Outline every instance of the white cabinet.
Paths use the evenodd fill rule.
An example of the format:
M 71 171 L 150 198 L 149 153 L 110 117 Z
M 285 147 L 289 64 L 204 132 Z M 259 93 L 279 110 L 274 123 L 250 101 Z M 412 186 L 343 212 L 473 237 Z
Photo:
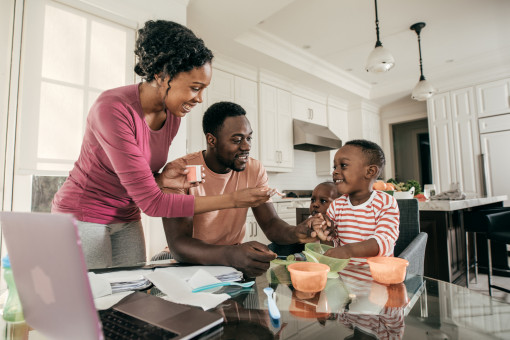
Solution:
M 428 100 L 429 131 L 431 143 L 432 171 L 434 183 L 438 186 L 438 191 L 444 191 L 450 189 L 452 185 L 458 183 L 463 191 L 470 196 L 482 195 L 480 167 L 479 157 L 480 153 L 480 148 L 477 117 L 473 87 L 469 87 L 436 95 Z
M 293 137 L 291 107 L 291 94 L 288 92 L 264 83 L 260 83 L 259 91 L 260 101 L 260 113 L 259 117 L 260 133 L 259 153 L 260 159 L 267 171 L 282 172 L 288 172 L 292 171 L 293 165 Z
M 320 125 L 327 126 L 328 123 L 326 105 L 296 95 L 292 95 L 292 118 L 300 120 L 309 122 Z
M 344 105 L 338 105 L 336 106 L 328 104 L 327 108 L 328 120 L 328 128 L 339 137 L 342 141 L 344 143 L 349 140 L 348 133 L 348 116 L 347 103 Z M 338 150 L 330 150 L 332 151 L 315 152 L 316 164 L 316 172 L 318 176 L 328 176 L 332 175 L 334 156 Z
M 479 117 L 482 117 L 506 113 L 510 113 L 510 78 L 477 85 L 476 90 L 478 114 Z
M 504 206 L 510 206 L 510 182 L 508 179 L 508 172 L 510 168 L 510 159 L 504 155 L 508 155 L 508 145 L 510 142 L 510 114 L 496 116 L 485 118 L 479 120 L 480 132 L 481 151 L 484 159 L 484 165 L 483 170 L 485 177 L 485 188 L 488 196 L 507 195 L 509 199 L 504 202 Z
M 246 226 L 245 235 L 242 243 L 252 241 L 257 241 L 263 244 L 267 245 L 271 242 L 267 238 L 262 230 L 258 224 L 250 208 L 247 215 L 246 222 Z
M 206 149 L 206 142 L 202 127 L 202 120 L 203 114 L 208 107 L 217 102 L 224 101 L 234 102 L 242 106 L 245 110 L 249 121 L 253 130 L 253 141 L 250 156 L 254 158 L 258 158 L 258 97 L 257 82 L 225 72 L 214 68 L 210 86 L 205 91 L 204 102 L 193 110 L 188 117 L 188 139 L 187 152 L 189 153 Z

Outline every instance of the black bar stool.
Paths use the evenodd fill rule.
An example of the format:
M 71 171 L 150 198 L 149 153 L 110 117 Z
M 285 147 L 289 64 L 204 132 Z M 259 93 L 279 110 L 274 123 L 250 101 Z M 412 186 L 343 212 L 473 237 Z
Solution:
M 492 296 L 492 288 L 494 288 L 505 292 L 510 294 L 510 290 L 496 285 L 492 285 L 492 263 L 491 240 L 496 240 L 501 243 L 510 244 L 510 211 L 502 211 L 504 212 L 490 213 L 484 216 L 486 220 L 488 228 L 487 236 L 488 268 L 488 281 L 489 295 Z

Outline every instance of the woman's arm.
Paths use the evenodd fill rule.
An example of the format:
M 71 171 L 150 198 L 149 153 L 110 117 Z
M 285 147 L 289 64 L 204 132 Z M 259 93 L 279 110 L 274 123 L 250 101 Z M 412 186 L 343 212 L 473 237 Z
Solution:
M 242 189 L 228 194 L 213 196 L 199 196 L 195 197 L 194 209 L 194 213 L 197 214 L 216 210 L 232 208 L 236 208 L 255 207 L 266 202 L 275 193 L 275 189 L 271 189 L 267 188 L 252 188 Z

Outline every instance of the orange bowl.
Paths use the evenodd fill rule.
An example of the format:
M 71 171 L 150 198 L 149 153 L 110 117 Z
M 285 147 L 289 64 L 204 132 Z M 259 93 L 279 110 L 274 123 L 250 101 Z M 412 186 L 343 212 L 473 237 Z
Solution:
M 367 259 L 373 279 L 378 282 L 385 284 L 395 284 L 403 282 L 405 278 L 406 273 L 406 269 L 409 264 L 407 260 L 396 257 L 386 257 L 380 256 L 378 257 L 372 257 Z
M 287 268 L 290 273 L 292 285 L 297 290 L 303 292 L 319 292 L 325 288 L 327 280 L 327 275 L 330 270 L 329 266 L 321 263 L 307 262 L 296 262 L 287 266 Z

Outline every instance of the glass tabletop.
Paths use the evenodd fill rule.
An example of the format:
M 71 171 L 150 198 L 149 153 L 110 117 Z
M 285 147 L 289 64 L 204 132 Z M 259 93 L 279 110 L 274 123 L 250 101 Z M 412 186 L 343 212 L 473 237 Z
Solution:
M 243 335 L 254 335 L 256 339 L 458 339 L 510 339 L 510 305 L 460 286 L 419 276 L 407 277 L 403 283 L 394 285 L 383 285 L 372 280 L 368 268 L 347 266 L 341 273 L 339 279 L 329 279 L 324 290 L 317 293 L 303 293 L 293 289 L 286 266 L 272 266 L 265 275 L 257 278 L 253 289 L 231 290 L 232 298 L 216 308 L 217 312 L 223 315 L 225 320 L 222 331 L 214 339 L 243 339 Z M 276 303 L 282 315 L 277 323 L 269 317 L 266 297 L 262 290 L 268 286 L 275 290 Z
M 266 274 L 257 278 L 251 288 L 226 287 L 219 291 L 228 293 L 231 297 L 212 310 L 224 316 L 224 323 L 212 332 L 202 335 L 200 339 L 384 339 L 510 339 L 510 305 L 460 286 L 420 276 L 407 277 L 403 283 L 394 285 L 383 285 L 372 280 L 368 268 L 347 266 L 336 279 L 329 279 L 324 290 L 317 293 L 305 293 L 294 290 L 285 266 L 272 264 Z M 1 323 L 3 339 L 45 339 L 30 329 L 25 324 L 9 324 Z M 274 288 L 276 303 L 282 317 L 277 321 L 271 319 L 268 312 L 267 298 L 262 289 L 269 286 Z

